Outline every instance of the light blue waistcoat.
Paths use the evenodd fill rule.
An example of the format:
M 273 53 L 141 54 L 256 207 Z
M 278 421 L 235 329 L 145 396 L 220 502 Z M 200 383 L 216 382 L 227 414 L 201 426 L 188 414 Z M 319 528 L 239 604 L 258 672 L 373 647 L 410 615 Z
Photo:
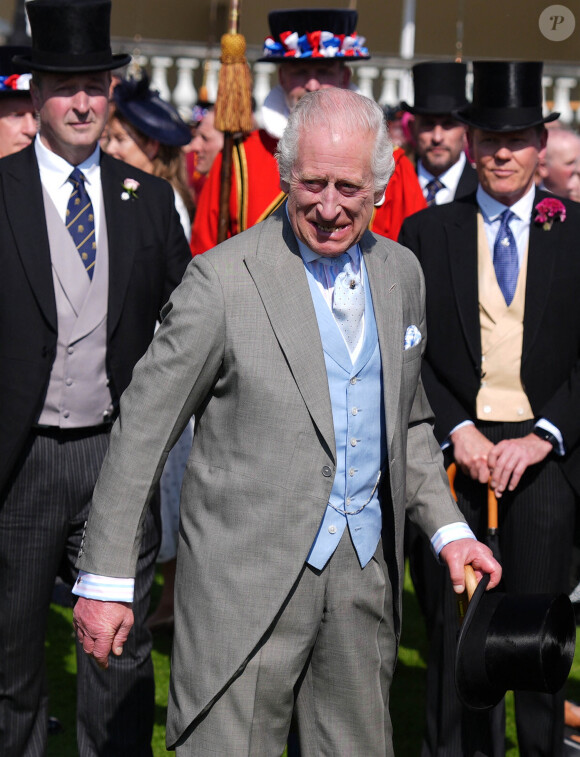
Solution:
M 337 458 L 336 472 L 328 506 L 307 559 L 308 564 L 321 570 L 336 548 L 348 524 L 353 543 L 362 567 L 372 558 L 379 541 L 382 521 L 378 493 L 378 476 L 386 456 L 386 445 L 380 352 L 371 295 L 365 268 L 361 258 L 361 272 L 364 278 L 365 304 L 363 345 L 354 365 L 339 328 L 312 274 L 306 270 L 319 327 L 324 353 L 332 408 Z

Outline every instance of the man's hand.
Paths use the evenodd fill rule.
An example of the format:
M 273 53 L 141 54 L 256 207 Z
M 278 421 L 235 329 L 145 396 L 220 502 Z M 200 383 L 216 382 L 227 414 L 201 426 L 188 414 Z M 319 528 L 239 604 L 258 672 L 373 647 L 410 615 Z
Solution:
M 491 486 L 499 499 L 506 490 L 512 491 L 517 487 L 524 472 L 528 466 L 536 464 L 542 461 L 549 455 L 553 448 L 551 443 L 531 433 L 524 437 L 504 440 L 491 448 L 488 458 L 488 463 L 491 473 Z
M 102 601 L 80 597 L 75 606 L 73 616 L 73 624 L 79 641 L 86 653 L 93 657 L 102 669 L 106 669 L 108 665 L 108 656 L 111 651 L 118 656 L 122 653 L 123 646 L 126 641 L 134 621 L 133 613 L 130 603 Z
M 495 559 L 490 549 L 482 543 L 473 539 L 465 538 L 450 542 L 440 551 L 440 557 L 448 567 L 454 591 L 460 595 L 465 589 L 465 580 L 464 571 L 465 565 L 471 564 L 479 580 L 485 572 L 490 574 L 490 580 L 487 588 L 490 589 L 498 585 L 501 578 L 502 570 L 500 565 Z
M 455 461 L 464 473 L 483 484 L 487 484 L 491 473 L 488 463 L 488 457 L 493 445 L 474 425 L 467 425 L 453 432 L 450 437 L 453 447 Z

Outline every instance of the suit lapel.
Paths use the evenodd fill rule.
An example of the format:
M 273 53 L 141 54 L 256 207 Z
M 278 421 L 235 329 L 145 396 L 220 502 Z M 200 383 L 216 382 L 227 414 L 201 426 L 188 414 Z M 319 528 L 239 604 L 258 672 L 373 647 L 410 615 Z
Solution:
M 389 259 L 387 245 L 377 245 L 373 236 L 368 233 L 363 236 L 360 244 L 367 270 L 374 310 L 380 348 L 383 373 L 383 392 L 386 420 L 388 447 L 390 451 L 399 413 L 399 399 L 401 384 L 404 333 L 402 317 L 402 291 L 398 271 L 392 257 Z
M 474 364 L 479 365 L 481 357 L 481 345 L 478 299 L 477 216 L 477 208 L 474 195 L 469 201 L 454 206 L 456 215 L 449 223 L 445 224 L 450 279 L 457 304 L 459 317 Z
M 336 458 L 332 413 L 327 376 L 318 324 L 303 264 L 294 235 L 287 219 L 285 205 L 264 223 L 256 253 L 246 256 L 245 263 L 258 291 L 274 332 L 310 414 L 324 439 L 332 455 Z M 283 223 L 283 232 L 281 236 L 279 223 Z
M 136 247 L 136 234 L 138 221 L 137 208 L 138 199 L 122 200 L 124 179 L 131 177 L 131 169 L 119 161 L 114 160 L 101 152 L 101 181 L 107 228 L 109 264 L 108 324 L 107 331 L 109 338 L 120 318 L 131 273 Z
M 12 167 L 2 173 L 3 192 L 8 222 L 12 229 L 17 251 L 41 310 L 53 329 L 57 331 L 57 317 L 49 245 L 39 171 L 34 150 L 34 144 L 12 158 Z
M 545 310 L 552 284 L 556 261 L 559 251 L 564 243 L 562 234 L 563 230 L 561 222 L 556 222 L 549 231 L 544 230 L 541 224 L 535 223 L 532 216 L 530 224 L 524 319 L 524 336 L 522 352 L 522 361 L 527 356 L 538 333 L 539 328 L 544 319 Z M 549 194 L 536 192 L 534 205 Z

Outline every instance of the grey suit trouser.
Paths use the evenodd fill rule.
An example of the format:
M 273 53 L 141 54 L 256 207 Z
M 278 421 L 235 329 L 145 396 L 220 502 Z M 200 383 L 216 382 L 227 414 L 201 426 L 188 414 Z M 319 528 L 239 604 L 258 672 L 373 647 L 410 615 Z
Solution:
M 390 688 L 396 656 L 391 587 L 380 543 L 374 558 L 362 570 L 347 529 L 335 553 L 321 572 L 306 565 L 277 618 L 239 674 L 206 713 L 193 723 L 177 745 L 176 757 L 276 757 L 283 753 L 293 712 L 295 708 L 302 757 L 383 757 L 392 755 L 392 728 L 388 709 Z
M 58 714 L 58 692 L 46 692 L 44 646 L 49 609 L 55 578 L 59 574 L 71 584 L 75 579 L 74 566 L 95 482 L 108 446 L 108 433 L 98 430 L 32 433 L 26 448 L 0 500 L 0 754 L 4 757 L 44 757 L 47 746 L 48 698 L 50 693 L 54 715 Z M 158 519 L 150 511 L 138 564 L 133 608 L 136 620 L 121 658 L 111 656 L 109 670 L 103 671 L 77 646 L 77 736 L 80 757 L 151 757 L 151 741 L 154 712 L 154 680 L 150 654 L 152 639 L 144 625 L 160 536 Z

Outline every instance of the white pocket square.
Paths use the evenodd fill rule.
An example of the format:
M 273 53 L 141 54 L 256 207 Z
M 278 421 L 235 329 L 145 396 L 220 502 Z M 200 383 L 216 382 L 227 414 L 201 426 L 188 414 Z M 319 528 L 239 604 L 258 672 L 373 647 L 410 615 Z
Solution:
M 422 338 L 421 332 L 419 330 L 416 325 L 410 325 L 406 330 L 404 340 L 404 350 L 407 350 L 415 346 L 421 342 Z

